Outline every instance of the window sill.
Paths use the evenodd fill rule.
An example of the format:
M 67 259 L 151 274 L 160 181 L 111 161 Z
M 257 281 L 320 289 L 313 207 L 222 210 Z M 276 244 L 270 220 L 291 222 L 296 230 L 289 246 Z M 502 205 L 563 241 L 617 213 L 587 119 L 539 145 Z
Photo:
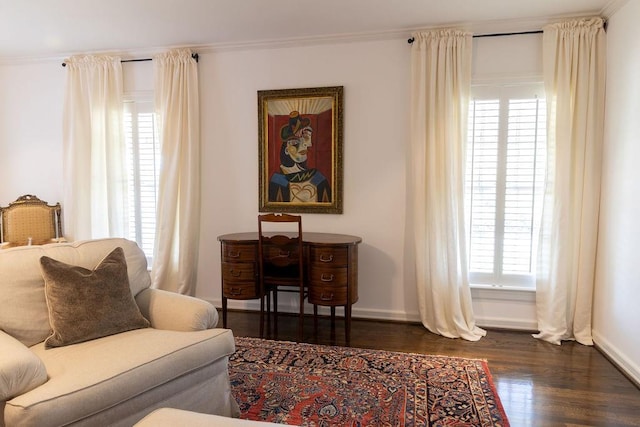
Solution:
M 477 289 L 497 291 L 503 290 L 504 291 L 527 292 L 533 293 L 537 292 L 535 288 L 524 287 L 520 286 L 500 285 L 476 284 L 471 283 L 470 286 L 471 289 Z
M 536 296 L 536 290 L 531 288 L 513 287 L 472 284 L 471 286 L 470 284 L 472 299 L 476 300 L 480 299 L 485 300 L 491 300 L 512 301 L 535 302 Z

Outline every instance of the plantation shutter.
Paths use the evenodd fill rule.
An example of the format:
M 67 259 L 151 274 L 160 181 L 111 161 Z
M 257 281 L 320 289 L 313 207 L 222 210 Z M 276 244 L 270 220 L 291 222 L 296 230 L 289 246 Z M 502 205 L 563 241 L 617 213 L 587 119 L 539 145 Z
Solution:
M 540 197 L 544 188 L 544 163 L 541 159 L 544 154 L 544 145 L 546 141 L 545 124 L 546 113 L 543 100 L 535 99 L 525 99 L 509 100 L 509 112 L 507 146 L 506 177 L 504 221 L 503 273 L 532 273 L 533 251 L 536 212 L 541 202 Z
M 470 251 L 469 264 L 469 271 L 490 273 L 494 271 L 496 231 L 496 212 L 498 200 L 497 185 L 500 100 L 475 100 L 470 103 L 469 147 L 467 153 L 466 185 L 467 209 L 470 219 L 468 220 L 470 233 L 469 244 Z
M 500 286 L 534 286 L 533 273 L 537 224 L 541 209 L 541 199 L 544 189 L 544 161 L 546 141 L 546 109 L 544 99 L 536 95 L 542 90 L 536 87 L 483 87 L 479 92 L 483 95 L 470 101 L 465 191 L 467 211 L 467 224 L 470 278 L 472 283 Z
M 124 124 L 128 158 L 129 183 L 128 200 L 130 208 L 128 217 L 129 233 L 129 238 L 136 241 L 146 254 L 149 261 L 153 253 L 156 221 L 157 191 L 160 161 L 159 141 L 156 133 L 153 109 L 153 103 L 136 101 L 125 103 Z

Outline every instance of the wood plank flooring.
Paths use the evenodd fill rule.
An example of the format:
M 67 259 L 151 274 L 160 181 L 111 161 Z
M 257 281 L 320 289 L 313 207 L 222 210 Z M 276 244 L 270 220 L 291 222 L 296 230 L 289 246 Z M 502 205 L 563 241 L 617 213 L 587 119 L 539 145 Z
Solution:
M 640 426 L 640 390 L 596 349 L 569 341 L 557 346 L 532 338 L 531 333 L 508 331 L 489 330 L 487 336 L 477 342 L 445 338 L 431 333 L 419 324 L 353 319 L 351 335 L 351 347 L 486 359 L 499 395 L 512 427 L 541 426 Z M 342 319 L 337 319 L 335 337 L 331 336 L 329 318 L 320 318 L 318 337 L 314 337 L 312 319 L 307 317 L 305 325 L 305 342 L 334 345 L 344 345 L 344 332 Z M 259 316 L 256 312 L 230 311 L 228 315 L 228 327 L 233 330 L 235 336 L 259 337 Z M 279 333 L 277 339 L 295 341 L 297 337 L 297 317 L 281 314 L 279 318 Z

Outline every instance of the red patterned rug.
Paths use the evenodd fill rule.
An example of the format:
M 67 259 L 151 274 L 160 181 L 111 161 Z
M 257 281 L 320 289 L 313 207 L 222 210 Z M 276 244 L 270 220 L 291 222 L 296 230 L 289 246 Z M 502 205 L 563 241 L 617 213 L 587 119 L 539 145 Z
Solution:
M 486 361 L 479 360 L 307 344 L 236 337 L 236 353 L 230 357 L 229 366 L 232 391 L 240 406 L 242 419 L 246 419 L 304 426 L 457 426 L 510 426 L 492 381 Z

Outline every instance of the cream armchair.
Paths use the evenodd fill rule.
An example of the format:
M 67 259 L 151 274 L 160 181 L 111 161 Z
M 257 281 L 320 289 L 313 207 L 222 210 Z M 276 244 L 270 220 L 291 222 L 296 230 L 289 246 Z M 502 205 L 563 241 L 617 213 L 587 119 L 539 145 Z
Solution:
M 166 407 L 224 416 L 237 416 L 239 411 L 231 392 L 228 371 L 228 358 L 236 348 L 231 330 L 216 328 L 219 314 L 210 303 L 200 299 L 152 288 L 144 252 L 132 241 L 116 238 L 43 245 L 23 246 L 0 250 L 0 427 L 27 426 L 131 426 L 155 409 Z M 143 317 L 149 326 L 117 332 L 110 331 L 95 337 L 49 346 L 48 341 L 57 334 L 62 338 L 73 336 L 93 319 L 107 316 L 119 320 L 130 313 L 122 310 L 123 303 L 105 303 L 110 298 L 95 298 L 101 288 L 112 295 L 114 287 L 107 282 L 96 285 L 93 281 L 76 285 L 66 276 L 53 280 L 42 264 L 51 262 L 65 263 L 63 268 L 85 277 L 84 271 L 103 272 L 102 266 L 120 265 L 117 276 L 122 278 L 118 290 Z M 120 254 L 120 263 L 108 262 L 114 254 Z M 116 276 L 108 269 L 105 281 Z

